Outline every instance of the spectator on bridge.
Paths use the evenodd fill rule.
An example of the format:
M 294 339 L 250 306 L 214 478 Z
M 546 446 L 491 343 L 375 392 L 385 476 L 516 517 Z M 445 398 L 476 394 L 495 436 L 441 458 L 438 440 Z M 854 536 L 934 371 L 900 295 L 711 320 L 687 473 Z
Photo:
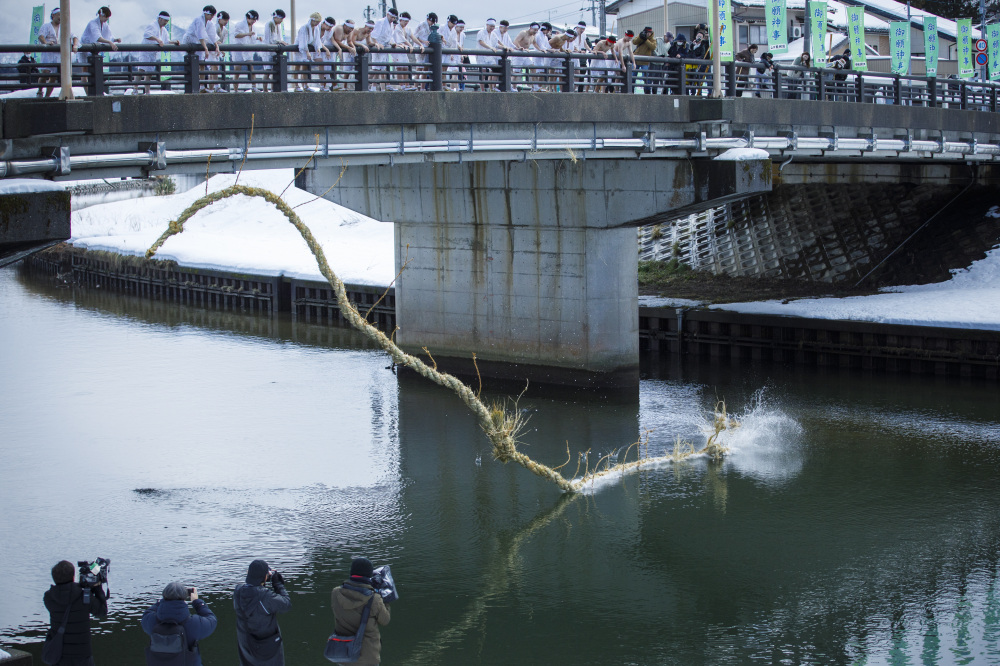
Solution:
M 735 57 L 736 62 L 741 63 L 747 63 L 743 68 L 738 66 L 737 73 L 738 91 L 737 96 L 742 96 L 743 90 L 747 88 L 750 78 L 750 66 L 756 62 L 756 54 L 759 48 L 756 44 L 750 44 L 748 48 L 737 53 Z
M 647 26 L 642 29 L 639 34 L 632 39 L 632 45 L 635 55 L 645 57 L 650 57 L 654 55 L 657 47 L 657 40 L 654 35 L 651 27 Z M 638 64 L 637 69 L 644 73 L 640 75 L 643 79 L 643 86 L 644 92 L 651 93 L 656 91 L 648 85 L 647 76 L 650 69 L 650 64 L 647 60 Z
M 667 66 L 668 74 L 667 86 L 663 89 L 668 93 L 678 95 L 685 94 L 681 89 L 681 73 L 682 69 L 685 65 L 682 63 L 672 63 Z M 667 52 L 667 58 L 686 59 L 690 58 L 689 46 L 685 35 L 681 32 L 670 46 Z
M 504 50 L 511 51 L 516 49 L 509 31 L 510 24 L 506 19 L 502 19 L 499 23 L 496 31 L 498 35 L 497 41 L 497 45 L 500 50 Z M 507 92 L 514 92 L 516 89 L 511 79 Z
M 161 47 L 167 44 L 179 45 L 179 40 L 170 40 L 166 27 L 170 20 L 170 14 L 166 11 L 161 11 L 156 19 L 145 30 L 143 36 L 143 45 L 156 45 Z M 136 67 L 142 74 L 139 79 L 145 85 L 139 92 L 150 93 L 150 82 L 152 78 L 152 74 L 158 67 L 154 64 L 143 64 Z M 140 62 L 151 63 L 158 59 L 159 54 L 155 52 L 143 52 L 134 54 Z
M 297 51 L 292 52 L 290 60 L 300 64 L 291 66 L 290 71 L 299 73 L 293 75 L 296 79 L 294 91 L 309 91 L 309 79 L 311 75 L 311 63 L 320 59 L 319 51 L 324 50 L 329 55 L 329 51 L 321 44 L 321 34 L 319 26 L 323 19 L 321 13 L 315 12 L 310 15 L 309 22 L 300 27 L 296 36 Z
M 831 58 L 832 67 L 838 71 L 833 75 L 834 83 L 834 101 L 848 101 L 847 96 L 847 76 L 846 71 L 851 69 L 851 50 L 847 48 L 843 54 L 836 55 Z
M 320 25 L 320 38 L 321 50 L 323 50 L 322 60 L 326 63 L 331 63 L 338 60 L 340 55 L 339 48 L 333 37 L 336 24 L 334 17 L 325 17 L 323 21 Z M 333 68 L 331 64 L 324 64 L 321 68 L 323 81 L 324 81 L 322 88 L 325 91 L 331 91 L 336 83 Z
M 337 51 L 336 59 L 343 63 L 353 63 L 356 55 L 356 49 L 351 43 L 351 36 L 355 28 L 354 20 L 348 19 L 330 31 L 331 37 L 330 42 Z M 340 76 L 345 79 L 350 77 L 352 70 L 352 66 L 344 66 L 340 71 Z M 342 87 L 335 79 L 334 84 L 334 88 L 338 88 Z
M 44 52 L 39 55 L 39 61 L 43 66 L 38 69 L 40 74 L 48 74 L 52 76 L 40 78 L 38 96 L 42 96 L 45 89 L 44 97 L 51 96 L 53 89 L 59 82 L 56 75 L 58 67 L 44 65 L 54 65 L 60 63 L 60 52 Z M 60 42 L 61 16 L 60 7 L 56 6 L 50 13 L 50 22 L 43 25 L 38 34 L 38 40 L 40 44 L 59 46 Z M 31 85 L 30 64 L 23 72 L 22 82 L 26 87 Z M 78 38 L 71 34 L 71 48 L 73 52 L 77 51 L 79 44 Z M 25 55 L 33 62 L 30 56 Z
M 755 96 L 771 98 L 773 95 L 770 90 L 773 79 L 773 71 L 774 69 L 773 56 L 770 52 L 765 52 L 761 57 L 756 67 L 757 71 L 755 89 L 756 89 Z
M 615 49 L 618 56 L 620 67 L 622 85 L 619 91 L 625 93 L 631 93 L 635 90 L 626 90 L 624 75 L 626 68 L 626 60 L 630 58 L 633 71 L 636 65 L 632 41 L 635 35 L 632 30 L 625 30 L 624 38 L 616 42 Z
M 788 74 L 790 81 L 789 85 L 790 89 L 795 91 L 790 94 L 790 98 L 795 99 L 803 99 L 808 100 L 812 99 L 811 94 L 807 92 L 812 75 L 810 71 L 796 70 Z M 793 67 L 812 68 L 812 63 L 811 56 L 808 52 L 804 52 L 793 61 Z M 790 83 L 795 80 L 799 80 L 794 83 Z
M 251 9 L 245 14 L 245 19 L 236 25 L 234 35 L 235 43 L 241 45 L 254 45 L 262 39 L 255 31 L 254 27 L 260 18 L 257 11 Z M 246 70 L 249 86 L 249 91 L 255 91 L 254 73 L 254 52 L 248 51 L 233 51 L 232 55 L 235 71 L 234 92 L 239 92 L 239 79 L 241 70 Z
M 488 18 L 484 27 L 477 33 L 477 48 L 483 50 L 497 52 L 499 41 L 499 33 L 496 28 L 497 23 L 495 18 Z M 476 64 L 480 66 L 480 75 L 482 79 L 484 89 L 495 90 L 495 77 L 485 73 L 494 71 L 499 62 L 499 58 L 492 56 L 474 56 Z
M 284 36 L 284 32 L 282 24 L 286 16 L 282 9 L 276 9 L 272 14 L 272 18 L 265 26 L 263 38 L 263 43 L 267 45 L 287 46 Z M 269 62 L 273 61 L 275 54 L 270 51 L 263 53 L 262 57 L 265 62 Z M 264 87 L 264 91 L 267 92 L 269 84 L 265 78 Z M 273 72 L 269 72 L 270 76 L 274 76 Z
M 431 27 L 436 25 L 438 21 L 437 13 L 431 12 L 427 14 L 425 21 L 421 22 L 413 32 L 414 39 L 421 49 L 422 53 L 430 47 L 430 41 Z M 425 65 L 430 62 L 427 55 L 417 55 L 416 62 L 422 65 L 417 70 L 422 72 L 430 69 Z M 424 83 L 424 89 L 429 89 L 429 83 Z
M 375 44 L 371 58 L 373 65 L 371 69 L 371 81 L 377 90 L 385 90 L 388 85 L 388 63 L 393 62 L 393 56 L 385 51 L 398 46 L 394 40 L 394 34 L 398 21 L 398 11 L 393 8 L 389 8 L 385 16 L 376 21 L 371 34 L 371 39 Z
M 118 50 L 117 44 L 122 41 L 113 37 L 108 21 L 111 15 L 111 10 L 106 6 L 99 9 L 96 17 L 89 22 L 84 31 L 81 38 L 81 44 L 108 44 L 114 52 Z
M 599 40 L 594 47 L 594 54 L 603 56 L 603 61 L 599 59 L 593 59 L 591 66 L 591 80 L 594 92 L 613 92 L 611 82 L 617 71 L 621 68 L 621 64 L 616 47 L 616 38 L 612 35 Z

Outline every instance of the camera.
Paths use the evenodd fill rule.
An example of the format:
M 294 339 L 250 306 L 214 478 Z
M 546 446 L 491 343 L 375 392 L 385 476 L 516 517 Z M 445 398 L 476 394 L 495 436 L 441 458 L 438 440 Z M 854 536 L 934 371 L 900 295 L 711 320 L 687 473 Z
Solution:
M 78 561 L 77 565 L 79 569 L 79 584 L 85 593 L 83 599 L 85 604 L 90 604 L 90 593 L 93 588 L 107 586 L 106 598 L 110 598 L 110 589 L 108 576 L 111 560 L 108 558 L 103 558 L 97 557 L 94 562 L 84 561 Z
M 398 594 L 391 570 L 390 565 L 384 565 L 374 569 L 370 579 L 372 587 L 382 596 L 384 602 L 390 603 L 398 599 Z

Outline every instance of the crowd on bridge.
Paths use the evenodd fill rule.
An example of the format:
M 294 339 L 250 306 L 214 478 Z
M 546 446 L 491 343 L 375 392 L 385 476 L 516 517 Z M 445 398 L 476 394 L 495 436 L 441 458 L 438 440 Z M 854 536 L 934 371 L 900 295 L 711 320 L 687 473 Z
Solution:
M 234 22 L 229 12 L 208 5 L 179 35 L 174 34 L 170 12 L 160 11 L 144 31 L 141 43 L 147 46 L 188 45 L 211 72 L 227 68 L 237 77 L 233 85 L 223 84 L 221 76 L 207 76 L 201 92 L 268 90 L 268 64 L 274 61 L 275 51 L 232 50 L 227 56 L 223 44 L 287 46 L 293 90 L 303 91 L 343 89 L 359 55 L 368 54 L 371 65 L 371 90 L 426 88 L 431 44 L 438 39 L 447 54 L 442 58 L 449 89 L 465 89 L 466 71 L 477 71 L 481 89 L 499 90 L 501 79 L 497 73 L 502 53 L 518 53 L 509 60 L 521 86 L 509 81 L 509 89 L 549 90 L 558 88 L 558 69 L 567 57 L 574 56 L 586 91 L 604 92 L 621 90 L 621 76 L 628 66 L 639 71 L 650 68 L 650 63 L 636 62 L 636 56 L 657 56 L 697 60 L 711 58 L 707 27 L 700 24 L 690 44 L 684 35 L 656 37 L 648 26 L 637 34 L 628 29 L 620 39 L 612 35 L 588 38 L 586 21 L 567 27 L 557 27 L 548 22 L 534 22 L 514 35 L 508 20 L 489 18 L 476 36 L 474 54 L 466 54 L 466 22 L 452 13 L 441 23 L 434 11 L 418 22 L 407 12 L 391 8 L 378 20 L 356 21 L 313 13 L 291 39 L 285 35 L 286 11 L 276 8 L 265 21 L 255 9 L 247 10 L 242 19 Z M 105 5 L 87 25 L 80 37 L 70 36 L 74 52 L 83 44 L 95 44 L 116 52 L 123 48 L 120 39 L 114 37 L 110 25 L 111 9 Z M 151 52 L 134 52 L 129 57 L 149 93 L 149 81 L 162 66 Z M 57 52 L 40 53 L 41 95 L 49 95 L 56 83 Z M 58 6 L 39 32 L 38 42 L 47 45 L 59 45 L 61 24 Z M 704 78 L 708 64 L 685 66 Z M 77 53 L 76 62 L 85 64 L 88 54 Z M 662 86 L 660 92 L 687 92 Z M 678 71 L 683 65 L 669 65 Z

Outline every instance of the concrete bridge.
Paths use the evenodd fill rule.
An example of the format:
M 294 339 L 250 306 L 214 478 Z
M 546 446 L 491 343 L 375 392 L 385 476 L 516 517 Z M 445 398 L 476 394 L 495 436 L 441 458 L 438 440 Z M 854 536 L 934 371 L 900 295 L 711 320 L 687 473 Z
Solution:
M 87 98 L 73 102 L 10 100 L 3 104 L 0 175 L 42 174 L 54 179 L 232 172 L 240 168 L 307 167 L 297 184 L 360 212 L 396 224 L 397 268 L 409 261 L 396 286 L 398 341 L 413 352 L 427 346 L 445 367 L 468 372 L 473 351 L 484 373 L 561 384 L 634 388 L 638 380 L 636 226 L 663 223 L 749 197 L 788 202 L 791 189 L 817 187 L 851 189 L 860 186 L 951 188 L 973 182 L 994 183 L 1000 151 L 1000 117 L 993 113 L 955 109 L 797 100 L 577 94 L 398 93 L 307 95 L 275 94 Z M 729 148 L 760 148 L 774 160 L 720 161 L 712 159 Z

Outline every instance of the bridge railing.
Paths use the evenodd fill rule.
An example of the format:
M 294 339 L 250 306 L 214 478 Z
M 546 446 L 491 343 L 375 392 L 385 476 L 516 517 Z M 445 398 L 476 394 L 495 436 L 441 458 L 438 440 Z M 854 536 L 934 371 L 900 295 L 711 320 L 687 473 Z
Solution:
M 441 49 L 439 44 L 422 52 L 403 49 L 389 49 L 303 59 L 294 46 L 222 45 L 220 59 L 204 59 L 200 46 L 122 45 L 116 53 L 105 45 L 85 45 L 74 56 L 72 82 L 92 96 L 149 91 L 188 93 L 221 91 L 368 90 L 472 90 L 485 91 L 545 90 L 556 92 L 605 92 L 710 96 L 715 75 L 711 61 L 636 56 L 621 63 L 602 54 L 583 54 Z M 778 65 L 767 71 L 757 70 L 757 63 L 725 62 L 719 74 L 724 95 L 955 108 L 996 111 L 1000 84 L 993 82 Z M 31 88 L 46 96 L 59 88 L 60 63 L 43 61 L 59 59 L 57 46 L 0 45 L 1 54 L 32 54 L 40 61 L 0 65 L 0 94 Z

